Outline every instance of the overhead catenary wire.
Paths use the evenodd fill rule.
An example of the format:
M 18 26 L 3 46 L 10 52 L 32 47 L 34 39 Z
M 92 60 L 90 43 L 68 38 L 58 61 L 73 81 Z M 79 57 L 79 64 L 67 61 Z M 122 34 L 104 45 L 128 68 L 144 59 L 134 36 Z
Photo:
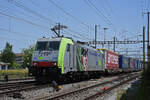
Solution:
M 13 5 L 9 4 L 11 5 L 9 5 L 5 6 L 7 5 L 3 6 L 5 5 L 0 5 L 1 9 L 1 12 L 5 12 L 5 15 L 7 11 L 7 15 L 9 15 L 13 16 L 17 18 L 19 14 L 19 16 L 23 16 L 22 15 L 25 17 L 26 15 L 26 17 L 26 19 L 25 19 L 25 18 L 23 18 L 19 17 L 19 18 L 24 19 L 26 20 L 27 19 L 29 19 L 27 18 L 31 19 L 27 21 L 30 21 L 32 23 L 38 24 L 34 22 L 32 21 L 34 20 L 38 20 L 39 23 L 39 21 L 43 23 L 43 20 L 42 22 L 43 19 L 41 19 L 32 15 L 27 14 L 26 10 L 25 12 L 21 11 L 23 9 L 17 9 L 16 11 L 15 7 L 17 6 Z M 45 22 L 49 24 L 46 20 Z M 44 25 L 40 25 L 40 24 L 38 25 L 42 26 Z M 11 12 L 12 10 L 13 12 Z M 40 27 L 42 28 L 44 27 Z M 3 8 L 5 9 L 2 9 Z M 14 11 L 15 11 L 16 12 L 14 12 Z M 31 23 L 29 23 L 29 24 L 30 24 Z
M 141 3 L 141 7 L 142 17 L 144 14 L 143 15 L 144 12 L 144 6 L 143 8 L 144 4 L 144 2 L 145 1 L 141 0 L 140 5 Z
M 149 11 L 150 7 L 150 0 L 148 0 L 147 5 L 147 11 Z
M 21 32 L 12 31 L 11 29 L 11 31 L 8 29 L 0 28 L 1 31 L 9 32 L 10 33 L 14 33 L 20 35 L 22 37 L 23 36 L 28 38 L 32 38 L 33 36 L 33 35 L 26 34 Z M 33 37 L 37 37 L 38 36 L 36 36 Z
M 48 27 L 34 23 L 25 19 L 13 16 L 6 14 L 2 12 L 0 12 L 1 15 L 5 16 L 18 20 L 22 21 L 37 27 L 47 29 L 50 27 Z
M 147 12 L 147 3 L 148 5 L 147 0 L 142 1 L 144 2 L 143 7 L 144 5 L 143 10 Z
M 34 0 L 29 0 L 32 5 L 37 8 L 38 8 L 38 10 L 44 10 L 50 12 L 50 10 L 53 10 L 48 8 L 44 9 L 41 7 L 41 6 L 34 2 Z M 47 14 L 49 14 L 47 15 L 52 17 L 53 14 L 45 12 Z M 55 24 L 57 23 L 53 20 L 53 21 Z M 41 12 L 45 13 L 43 11 Z M 52 18 L 51 19 L 52 21 Z
M 102 8 L 99 10 L 103 10 L 106 14 L 107 12 L 108 17 L 111 18 L 111 13 L 110 12 L 105 5 L 105 3 L 104 2 L 102 3 L 103 2 L 98 0 L 101 5 L 100 7 Z M 104 0 L 102 1 L 106 1 Z
M 93 40 L 84 35 L 77 32 L 70 29 L 67 30 L 73 33 L 78 35 L 80 37 L 84 37 L 81 39 L 86 39 L 90 41 L 91 40 Z
M 105 1 L 107 5 L 110 10 L 110 11 L 113 15 L 114 12 L 108 0 L 103 0 Z
M 50 1 L 51 0 L 49 0 L 49 1 Z M 89 2 L 90 2 L 90 1 L 89 0 Z
M 80 40 L 84 39 L 82 38 L 81 37 L 71 33 L 69 34 L 78 40 L 78 39 L 82 39 Z M 65 30 L 63 33 L 68 35 L 68 32 L 71 32 L 69 30 Z
M 144 2 L 145 1 L 141 0 L 140 5 L 141 3 L 141 11 L 142 21 L 143 27 L 144 25 L 144 21 L 145 23 L 144 18 Z
M 112 21 L 104 15 L 102 11 L 95 6 L 92 2 L 93 1 L 88 0 L 84 0 L 84 1 L 96 14 L 103 19 L 104 22 L 109 25 L 109 29 L 112 28 L 112 30 L 116 30 L 116 28 L 114 28 Z
M 75 34 L 79 36 L 85 37 L 83 39 L 91 40 L 90 37 L 89 39 L 87 35 L 80 34 L 83 33 L 83 32 L 80 33 L 75 31 L 71 29 L 68 29 L 69 33 L 70 33 L 70 32 Z M 34 6 L 39 6 L 32 1 L 32 0 L 31 1 Z M 71 35 L 74 36 L 75 36 L 75 35 Z M 79 37 L 78 36 L 78 38 L 79 38 Z
M 90 0 L 86 0 L 99 12 L 97 13 L 101 14 L 104 18 L 109 24 L 110 25 L 112 25 L 112 22 L 99 10 Z
M 51 25 L 54 25 L 54 21 L 49 18 L 46 17 L 35 11 L 34 11 L 27 7 L 18 2 L 14 1 L 16 0 L 10 0 L 13 1 L 9 3 L 12 3 L 16 6 L 34 15 L 46 21 L 50 22 Z M 8 0 L 8 2 L 9 2 L 9 1 Z
M 34 26 L 33 26 L 40 27 L 42 28 L 42 26 L 44 26 L 43 28 L 47 29 L 48 28 L 49 29 L 50 27 L 48 27 L 48 25 L 47 26 L 44 26 L 44 25 L 39 26 L 40 24 L 38 23 L 35 20 L 33 17 L 32 19 L 34 19 L 34 21 L 32 21 L 30 18 L 29 19 L 25 19 L 25 17 L 24 17 L 25 15 L 31 15 L 35 17 L 36 16 L 39 19 L 45 20 L 45 22 L 48 22 L 48 20 L 47 19 L 44 19 L 42 17 L 40 17 L 37 15 L 36 14 L 33 14 L 26 10 L 25 10 L 15 5 L 12 5 L 12 3 L 14 4 L 14 2 L 13 1 L 15 1 L 26 7 L 27 6 L 27 8 L 28 8 L 32 10 L 31 8 L 33 7 L 29 7 L 33 5 L 28 6 L 23 1 L 18 1 L 18 0 L 8 0 L 13 2 L 10 3 L 10 5 L 7 5 L 8 6 L 12 5 L 14 7 L 17 8 L 16 11 L 11 9 L 12 12 L 16 13 L 17 10 L 25 12 L 24 14 L 21 14 L 19 13 L 20 15 L 19 16 L 21 15 L 21 17 L 16 16 L 15 15 L 8 12 L 7 15 L 10 15 L 10 16 L 5 16 L 8 17 L 8 20 L 10 17 L 11 21 L 13 21 L 13 19 L 15 19 L 15 22 L 16 20 L 19 20 L 19 23 L 20 21 L 27 23 Z M 82 32 L 79 33 L 79 32 L 75 32 L 80 30 L 72 31 L 69 27 L 67 30 L 64 31 L 68 31 L 65 34 L 67 34 L 67 36 L 70 34 L 72 36 L 78 39 L 79 38 L 80 40 L 84 40 L 86 39 L 89 40 L 91 37 L 89 37 L 86 35 L 84 36 L 84 34 L 82 34 Z M 52 20 L 51 18 L 49 18 L 49 16 L 44 16 L 45 15 L 43 12 L 41 12 L 41 10 L 40 11 L 36 9 L 33 9 L 33 11 L 38 12 L 39 14 L 43 15 L 44 17 L 47 18 L 51 19 L 53 22 L 52 22 L 53 25 L 55 25 L 53 23 L 56 23 L 55 21 Z M 7 29 L 7 32 L 10 32 L 11 33 L 11 30 Z M 95 6 L 100 10 L 100 8 L 96 5 Z M 95 2 L 91 1 L 92 3 L 95 4 Z M 20 20 L 20 18 L 22 19 L 24 19 L 24 20 Z M 13 33 L 16 30 L 12 31 Z M 19 19 L 15 19 L 15 18 L 19 18 Z M 29 36 L 25 36 L 25 37 L 29 37 Z M 59 4 L 56 3 L 59 6 Z M 6 12 L 3 12 L 3 13 L 6 13 Z M 105 15 L 106 17 L 109 17 Z M 24 20 L 27 20 L 27 21 L 24 21 Z M 37 23 L 34 23 L 34 21 Z M 66 9 L 63 9 L 66 10 L 68 12 Z M 8 21 L 6 21 L 7 22 L 9 23 Z M 53 0 L 55 2 L 55 0 Z M 18 8 L 20 8 L 20 9 L 18 9 Z M 26 34 L 25 32 L 24 34 Z M 38 5 L 37 5 L 38 8 Z M 80 21 L 80 18 L 79 18 Z M 24 38 L 24 35 L 23 35 Z M 36 3 L 36 1 L 35 2 Z M 24 14 L 26 14 L 24 15 Z M 12 17 L 12 16 L 14 16 Z M 14 18 L 14 17 L 16 17 Z M 4 26 L 5 27 L 5 25 Z M 18 32 L 20 34 L 20 33 Z M 83 33 L 85 33 L 83 32 Z M 49 0 L 50 1 L 50 0 Z M 43 1 L 42 1 L 43 2 Z M 38 4 L 38 3 L 37 3 Z M 91 5 L 90 5 L 91 6 Z M 5 9 L 5 8 L 4 8 Z M 9 14 L 8 14 L 9 13 Z M 105 13 L 104 13 L 105 14 Z M 65 16 L 66 17 L 66 16 Z M 78 17 L 77 17 L 78 18 Z M 72 18 L 73 19 L 73 18 Z M 81 21 L 82 21 L 82 20 Z M 111 21 L 111 20 L 110 20 Z M 4 21 L 5 22 L 5 21 Z M 18 21 L 17 21 L 18 22 Z M 29 22 L 28 22 L 29 21 Z M 109 22 L 108 23 L 109 23 Z M 23 24 L 24 24 L 24 23 Z M 86 24 L 86 23 L 85 23 Z M 12 24 L 13 25 L 13 24 Z M 51 25 L 51 24 L 50 24 Z M 85 26 L 85 25 L 84 25 Z M 32 35 L 32 34 L 31 34 Z M 21 35 L 20 35 L 21 36 Z
M 58 5 L 53 1 L 52 0 L 48 0 L 50 3 L 54 5 L 64 13 L 73 19 L 77 21 L 81 24 L 85 26 L 89 29 L 90 29 L 90 26 L 76 17 L 72 15 L 68 12 Z
M 25 19 L 24 18 L 20 18 L 15 16 L 11 16 L 13 15 L 9 12 L 10 15 L 6 14 L 5 15 L 6 11 L 5 13 L 1 12 L 0 11 L 0 15 L 4 17 L 8 17 L 8 20 L 12 19 L 11 20 L 11 22 L 15 22 L 13 21 L 18 20 L 21 22 L 24 22 L 31 25 L 42 29 L 46 29 L 49 30 L 49 27 L 48 26 L 44 26 L 33 22 Z M 33 37 L 37 37 L 39 35 L 35 34 L 29 35 L 26 33 L 17 32 L 13 31 L 13 33 L 11 29 L 10 30 L 11 25 L 10 27 L 10 20 L 9 23 L 9 32 L 12 33 L 19 34 L 17 35 L 28 37 L 28 38 L 31 37 L 29 38 Z M 1 27 L 1 31 L 5 31 L 8 32 L 8 30 L 6 29 L 2 29 Z M 12 20 L 13 19 L 15 20 Z
M 44 16 L 26 7 L 22 5 L 14 0 L 10 0 L 13 1 L 14 4 L 18 7 L 23 9 L 28 12 L 40 17 L 41 18 L 46 19 L 44 20 L 48 20 L 49 19 Z M 54 20 L 53 22 L 50 18 L 51 22 L 56 23 Z M 11 1 L 11 3 L 12 3 L 12 2 Z M 68 14 L 69 14 L 69 13 L 68 12 Z M 74 16 L 74 18 L 75 18 L 75 17 Z M 54 24 L 53 23 L 53 25 L 54 25 Z
M 6 41 L 11 40 L 15 40 L 16 42 L 20 41 L 20 39 L 18 39 L 11 37 L 4 37 L 0 36 L 0 40 L 5 40 Z M 21 39 L 24 41 L 25 41 L 25 39 Z M 21 42 L 22 42 L 23 41 L 21 41 Z
M 94 11 L 99 17 L 103 18 L 104 22 L 108 24 L 108 25 L 112 25 L 112 23 L 100 10 L 89 0 L 84 0 L 84 1 L 90 8 L 94 10 Z

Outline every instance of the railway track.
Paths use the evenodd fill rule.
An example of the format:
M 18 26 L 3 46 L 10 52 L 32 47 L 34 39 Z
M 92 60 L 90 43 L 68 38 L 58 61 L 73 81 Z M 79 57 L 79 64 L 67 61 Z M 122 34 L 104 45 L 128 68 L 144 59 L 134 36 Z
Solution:
M 42 88 L 47 87 L 52 85 L 48 84 L 44 84 L 40 85 L 42 84 L 37 84 L 37 82 L 33 79 L 35 78 L 29 77 L 31 78 L 16 79 L 9 80 L 8 82 L 4 82 L 0 83 L 0 96 L 6 95 L 10 95 L 16 93 L 20 93 L 21 91 L 25 91 L 29 90 Z
M 30 83 L 34 83 L 34 81 L 29 81 L 27 82 L 16 82 L 3 84 L 0 84 L 0 91 L 2 91 L 6 89 L 9 89 L 22 86 L 32 84 Z
M 26 77 L 28 78 L 24 78 L 12 79 L 8 79 L 8 81 L 4 80 L 0 80 L 0 82 L 7 82 L 18 81 L 31 80 L 35 79 L 32 77 Z
M 40 85 L 34 84 L 37 82 L 35 81 L 33 82 L 28 83 L 14 84 L 8 85 L 8 88 L 7 86 L 3 88 L 4 87 L 0 87 L 0 97 L 6 95 L 13 96 L 13 97 L 17 94 L 18 95 L 19 94 L 21 96 L 20 94 L 22 94 L 19 92 L 24 91 L 28 91 L 38 89 L 47 87 L 51 87 L 51 84 L 44 84 Z M 22 97 L 17 97 L 17 98 L 21 98 Z
M 10 86 L 14 84 L 18 85 L 16 84 L 29 83 L 35 81 L 33 80 L 29 80 L 27 81 L 20 81 L 10 82 L 0 83 L 0 88 L 3 87 L 8 86 Z
M 1 92 L 7 90 L 11 90 L 9 89 L 20 87 L 25 86 L 32 83 L 32 84 L 35 83 L 35 79 L 34 81 L 33 78 L 26 78 L 24 79 L 17 79 L 17 81 L 12 81 L 4 82 L 0 83 L 0 90 L 0 94 L 3 94 Z
M 67 98 L 79 97 L 81 95 L 83 96 L 81 97 L 85 97 L 81 99 L 82 98 L 77 98 L 75 99 L 88 100 L 92 100 L 90 99 L 94 98 L 98 96 L 96 95 L 103 94 L 110 91 L 115 88 L 128 82 L 140 76 L 140 73 L 136 74 L 129 74 L 122 76 L 118 77 L 120 78 L 110 80 L 108 81 L 98 83 L 94 84 L 84 87 L 74 89 L 70 89 L 55 93 L 56 94 L 49 95 L 42 97 L 33 98 L 30 100 L 57 100 L 61 99 L 70 100 L 68 99 Z M 100 89 L 100 91 L 102 87 L 106 86 L 106 85 L 110 87 L 105 91 L 101 91 L 97 92 L 97 91 L 92 93 L 87 96 L 87 94 L 85 93 L 91 93 L 89 92 L 94 90 L 93 89 L 101 88 Z M 86 96 L 84 96 L 82 95 L 83 94 L 81 93 L 86 94 Z
M 28 81 L 26 82 L 16 82 L 4 84 L 0 84 L 0 96 L 5 94 L 9 94 L 20 91 L 24 90 L 34 85 L 36 81 Z
M 4 95 L 8 95 L 12 96 L 16 93 L 22 94 L 20 93 L 23 91 L 29 91 L 36 90 L 49 87 L 52 87 L 52 84 L 45 84 L 39 85 L 35 84 L 35 81 L 27 81 L 25 82 L 15 82 L 4 84 L 0 84 L 0 97 Z M 123 79 L 134 75 L 134 73 L 130 74 L 124 75 L 119 75 L 119 78 L 118 79 L 114 79 L 107 81 L 99 83 L 93 84 L 89 86 L 78 88 L 71 90 L 63 90 L 63 91 L 59 93 L 59 92 L 55 94 L 42 97 L 30 98 L 29 99 L 37 100 L 41 100 L 42 98 L 42 100 L 51 99 L 49 100 L 54 99 L 58 99 L 63 98 L 67 96 L 69 96 L 73 94 L 79 94 L 83 92 L 88 90 L 89 92 L 90 90 L 90 89 L 98 87 L 104 85 L 108 84 L 113 83 L 120 79 L 121 80 Z
M 140 76 L 134 76 L 126 80 L 121 81 L 114 85 L 113 85 L 110 87 L 101 91 L 89 96 L 90 97 L 88 97 L 83 100 L 93 100 L 107 93 L 111 92 L 111 90 L 112 90 L 119 87 L 120 86 L 127 83 L 128 82 L 132 81 L 133 80 L 138 77 Z

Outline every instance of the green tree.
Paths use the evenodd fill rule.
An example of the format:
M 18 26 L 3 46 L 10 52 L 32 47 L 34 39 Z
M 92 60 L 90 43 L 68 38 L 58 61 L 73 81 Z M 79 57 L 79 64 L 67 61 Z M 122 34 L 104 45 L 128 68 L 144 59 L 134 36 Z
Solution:
M 10 63 L 9 68 L 12 67 L 13 63 L 15 60 L 15 55 L 13 51 L 12 50 L 12 45 L 7 42 L 5 47 L 3 51 L 1 53 L 1 61 L 6 63 Z
M 15 61 L 14 61 L 12 66 L 14 70 L 15 69 L 19 69 L 20 67 L 20 65 Z
M 34 46 L 31 46 L 27 49 L 23 49 L 22 51 L 24 55 L 23 60 L 23 66 L 26 67 L 32 66 L 32 57 L 34 49 Z

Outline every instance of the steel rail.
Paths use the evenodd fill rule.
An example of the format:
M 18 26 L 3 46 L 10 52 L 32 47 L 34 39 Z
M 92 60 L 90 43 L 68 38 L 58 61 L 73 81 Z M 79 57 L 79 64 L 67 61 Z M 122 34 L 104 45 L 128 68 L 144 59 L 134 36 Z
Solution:
M 23 87 L 19 86 L 14 88 L 11 88 L 11 90 L 4 91 L 0 92 L 0 96 L 8 94 L 11 94 L 22 91 L 26 91 L 29 90 L 43 88 L 52 86 L 50 85 L 52 84 L 39 85 L 27 84 L 29 85 L 27 85 Z M 23 85 L 22 84 L 22 86 L 23 86 Z
M 91 100 L 99 97 L 107 93 L 111 92 L 111 90 L 112 90 L 119 87 L 124 84 L 128 83 L 128 82 L 133 80 L 138 77 L 139 77 L 139 75 L 135 75 L 137 76 L 131 77 L 131 78 L 119 83 L 120 84 L 117 84 L 103 91 L 95 93 L 95 94 L 90 96 L 83 100 Z
M 31 83 L 36 81 L 33 80 L 31 81 L 22 81 L 20 82 L 21 81 L 17 82 L 4 83 L 0 84 L 0 89 L 4 87 L 5 87 L 9 86 L 7 87 L 16 85 L 21 84 L 26 84 Z
M 32 81 L 28 82 L 21 82 L 10 84 L 5 84 L 7 85 L 4 84 L 0 86 L 0 90 L 2 91 L 6 89 L 16 88 L 21 87 L 27 86 L 30 85 L 35 84 L 36 81 Z
M 8 79 L 8 81 L 4 80 L 0 80 L 0 82 L 5 82 L 16 81 L 27 80 L 31 80 L 35 78 L 32 77 L 29 77 L 25 78 L 20 78 L 12 79 Z

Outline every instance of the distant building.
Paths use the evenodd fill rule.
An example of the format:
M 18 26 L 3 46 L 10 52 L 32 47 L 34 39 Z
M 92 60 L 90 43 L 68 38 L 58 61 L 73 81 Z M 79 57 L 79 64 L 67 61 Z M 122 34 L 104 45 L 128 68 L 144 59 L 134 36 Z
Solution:
M 16 62 L 21 66 L 23 66 L 23 60 L 24 54 L 22 53 L 15 53 L 16 58 L 15 59 Z M 0 55 L 1 57 L 1 53 Z
M 15 53 L 16 56 L 15 61 L 21 66 L 23 66 L 23 60 L 24 54 L 22 53 Z
M 0 70 L 7 70 L 8 68 L 9 63 L 0 62 Z

